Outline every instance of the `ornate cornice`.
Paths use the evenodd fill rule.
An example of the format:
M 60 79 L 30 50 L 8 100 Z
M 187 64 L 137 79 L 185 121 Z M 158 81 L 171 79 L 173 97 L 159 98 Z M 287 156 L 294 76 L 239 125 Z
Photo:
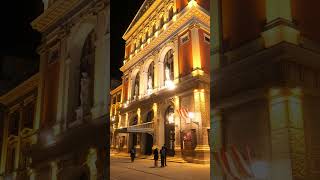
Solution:
M 77 8 L 81 5 L 87 6 L 89 8 L 83 8 L 86 9 L 85 11 L 80 13 L 80 17 L 84 18 L 83 17 L 91 15 L 95 15 L 102 10 L 107 6 L 107 1 L 99 0 L 57 0 L 55 3 L 46 10 L 45 10 L 43 14 L 42 14 L 31 23 L 32 27 L 40 32 L 44 32 L 49 29 L 49 28 L 60 20 L 65 18 L 66 17 L 68 13 L 72 12 L 73 10 Z
M 186 8 L 177 15 L 177 20 L 175 21 L 171 21 L 172 23 L 169 22 L 168 28 L 164 31 L 159 34 L 159 36 L 151 40 L 150 44 L 146 45 L 143 49 L 134 56 L 126 63 L 119 69 L 123 72 L 125 71 L 135 64 L 141 59 L 147 55 L 156 48 L 163 42 L 186 25 L 186 24 L 191 23 L 195 21 L 197 22 L 197 24 L 203 25 L 207 28 L 211 27 L 210 26 L 210 17 L 207 12 L 204 11 L 200 6 L 198 6 L 194 7 L 190 8 L 192 9 Z
M 59 0 L 56 2 L 46 10 L 45 10 L 43 14 L 42 14 L 31 23 L 32 27 L 40 32 L 43 32 L 56 22 L 66 14 L 72 10 L 75 5 L 81 1 L 82 0 Z
M 18 98 L 27 94 L 33 90 L 37 87 L 38 87 L 39 77 L 40 79 L 40 75 L 38 72 L 37 74 L 33 76 L 16 87 L 4 95 L 2 96 L 0 96 L 0 104 L 2 104 L 6 105 L 14 101 Z

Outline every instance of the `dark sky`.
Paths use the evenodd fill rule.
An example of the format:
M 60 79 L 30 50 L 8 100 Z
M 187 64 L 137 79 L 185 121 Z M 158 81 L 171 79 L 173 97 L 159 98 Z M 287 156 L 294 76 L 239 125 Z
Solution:
M 14 87 L 31 76 L 38 71 L 39 57 L 36 52 L 36 50 L 41 38 L 41 34 L 32 29 L 30 24 L 36 17 L 40 15 L 43 10 L 42 0 L 10 0 L 8 1 L 2 1 L 0 8 L 0 20 L 1 24 L 0 33 L 0 95 Z
M 41 0 L 8 0 L 10 1 L 5 1 L 1 4 L 0 9 L 1 30 L 0 37 L 0 56 L 18 56 L 24 58 L 37 58 L 35 50 L 37 46 L 40 41 L 40 34 L 33 30 L 30 25 L 31 21 L 37 17 L 42 11 L 42 4 Z
M 122 75 L 119 69 L 123 64 L 124 56 L 124 52 L 125 42 L 122 38 L 123 35 L 141 6 L 143 4 L 144 0 L 111 0 L 111 28 L 111 78 L 113 78 L 121 80 Z

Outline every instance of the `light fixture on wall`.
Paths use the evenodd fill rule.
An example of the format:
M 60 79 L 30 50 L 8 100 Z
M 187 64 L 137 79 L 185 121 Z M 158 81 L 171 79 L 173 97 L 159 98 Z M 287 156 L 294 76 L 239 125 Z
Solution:
M 170 90 L 172 90 L 176 88 L 176 86 L 172 80 L 166 80 L 165 83 L 165 87 L 169 89 Z

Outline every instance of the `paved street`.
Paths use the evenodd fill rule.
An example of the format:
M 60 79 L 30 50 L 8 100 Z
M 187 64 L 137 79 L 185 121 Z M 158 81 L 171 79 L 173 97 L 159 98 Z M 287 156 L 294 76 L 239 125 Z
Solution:
M 136 159 L 134 163 L 131 163 L 129 157 L 118 157 L 112 156 L 110 161 L 110 165 L 111 180 L 136 180 L 134 179 L 141 180 L 181 180 L 209 180 L 210 172 L 209 165 L 203 165 L 187 163 L 183 163 L 167 162 L 168 167 L 162 168 L 159 167 L 154 169 L 153 165 L 154 161 L 147 159 Z M 160 161 L 158 163 L 160 166 Z

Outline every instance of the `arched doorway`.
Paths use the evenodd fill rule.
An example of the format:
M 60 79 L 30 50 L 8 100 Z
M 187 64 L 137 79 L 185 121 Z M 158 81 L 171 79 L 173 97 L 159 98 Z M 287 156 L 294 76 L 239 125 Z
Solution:
M 174 113 L 174 107 L 171 105 L 166 109 L 165 114 L 165 122 L 164 120 L 165 126 L 165 144 L 167 148 L 168 152 L 166 153 L 170 156 L 174 156 L 175 154 L 174 148 L 175 144 L 175 130 Z

